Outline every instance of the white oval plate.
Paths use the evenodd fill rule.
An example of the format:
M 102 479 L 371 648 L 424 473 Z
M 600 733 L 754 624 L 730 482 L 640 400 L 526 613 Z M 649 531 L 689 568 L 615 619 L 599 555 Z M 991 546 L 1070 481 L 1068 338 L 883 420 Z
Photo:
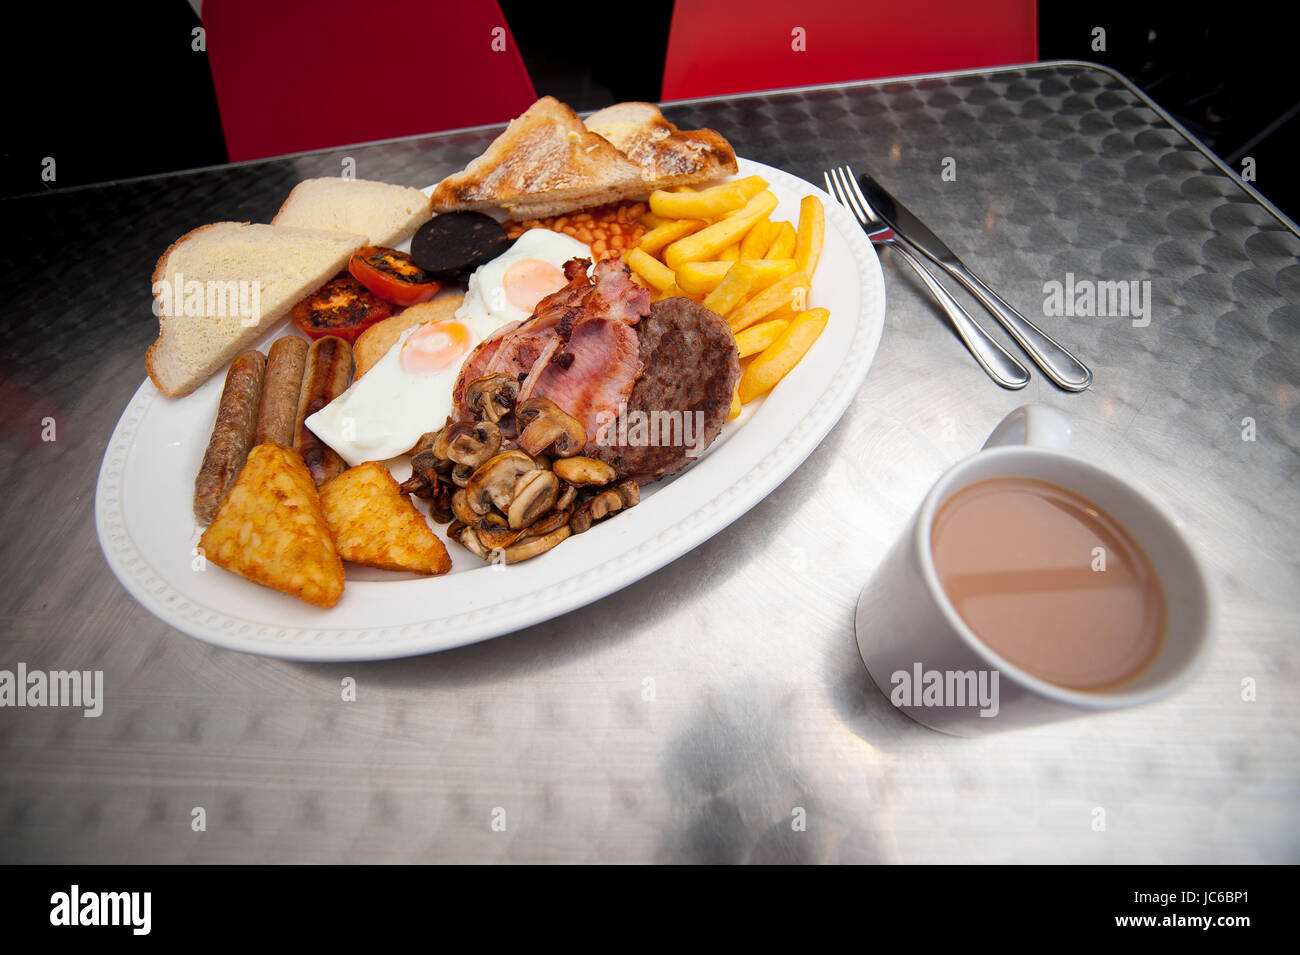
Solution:
M 184 399 L 165 399 L 146 378 L 121 416 L 104 455 L 96 491 L 96 521 L 100 543 L 109 565 L 127 590 L 151 613 L 189 635 L 226 648 L 284 658 L 319 661 L 382 659 L 439 651 L 502 635 L 568 612 L 629 585 L 699 545 L 757 504 L 803 462 L 843 414 L 867 373 L 882 334 L 885 311 L 884 281 L 873 247 L 847 211 L 819 189 L 778 169 L 741 159 L 739 175 L 761 174 L 781 201 L 773 217 L 797 222 L 800 198 L 813 193 L 823 201 L 827 217 L 825 245 L 808 300 L 832 313 L 827 327 L 802 361 L 766 398 L 752 402 L 700 459 L 675 477 L 642 488 L 642 503 L 539 557 L 511 566 L 488 565 L 456 543 L 448 544 L 454 567 L 448 576 L 425 578 L 345 565 L 348 577 L 341 601 L 328 611 L 253 583 L 201 560 L 194 550 L 201 531 L 192 512 L 193 479 L 203 457 L 225 378 L 218 373 Z M 293 328 L 288 321 L 267 333 L 260 347 Z

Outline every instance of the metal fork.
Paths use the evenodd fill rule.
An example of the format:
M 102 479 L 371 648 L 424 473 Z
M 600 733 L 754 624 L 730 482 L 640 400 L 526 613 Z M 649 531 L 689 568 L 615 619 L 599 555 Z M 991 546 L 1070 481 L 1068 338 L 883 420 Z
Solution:
M 877 216 L 860 190 L 851 169 L 846 165 L 823 173 L 829 192 L 853 213 L 872 242 L 879 245 L 887 245 L 914 269 L 950 318 L 956 332 L 978 363 L 997 384 L 1012 390 L 1023 388 L 1031 378 L 1028 370 L 989 336 L 981 326 L 897 237 L 889 225 Z

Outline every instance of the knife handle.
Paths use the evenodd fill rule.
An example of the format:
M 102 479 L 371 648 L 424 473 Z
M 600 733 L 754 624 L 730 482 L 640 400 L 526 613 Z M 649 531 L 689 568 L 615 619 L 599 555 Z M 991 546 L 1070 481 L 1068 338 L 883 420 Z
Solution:
M 885 243 L 914 269 L 949 316 L 957 333 L 978 363 L 997 384 L 1012 390 L 1023 388 L 1031 378 L 1024 366 L 992 339 L 930 272 L 904 245 L 892 239 Z
M 941 266 L 971 292 L 1006 330 L 1054 383 L 1063 389 L 1074 392 L 1086 390 L 1091 382 L 1092 372 L 1067 350 L 1021 314 L 961 263 L 939 262 Z

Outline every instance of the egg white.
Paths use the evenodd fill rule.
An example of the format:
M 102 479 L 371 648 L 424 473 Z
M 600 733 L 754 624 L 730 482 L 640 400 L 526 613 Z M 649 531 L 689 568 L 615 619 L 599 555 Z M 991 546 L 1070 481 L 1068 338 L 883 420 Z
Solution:
M 398 340 L 364 375 L 324 408 L 304 420 L 308 428 L 352 466 L 368 461 L 384 461 L 408 452 L 423 434 L 441 428 L 452 411 L 452 391 L 462 363 L 462 358 L 435 372 L 422 374 L 407 371 L 400 364 L 402 346 L 410 335 L 423 326 L 414 326 L 401 334 Z M 471 348 L 479 342 L 471 327 Z
M 454 316 L 467 324 L 480 339 L 486 338 L 499 327 L 509 322 L 526 320 L 531 313 L 510 303 L 503 285 L 505 273 L 513 263 L 523 259 L 540 259 L 563 271 L 563 264 L 572 258 L 591 258 L 590 248 L 580 241 L 564 234 L 538 228 L 525 231 L 507 252 L 479 267 L 470 277 L 466 297 Z

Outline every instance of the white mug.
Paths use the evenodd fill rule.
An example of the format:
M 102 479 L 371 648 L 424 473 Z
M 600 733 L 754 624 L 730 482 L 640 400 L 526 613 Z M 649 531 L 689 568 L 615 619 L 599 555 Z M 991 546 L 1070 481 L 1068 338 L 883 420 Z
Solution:
M 1206 657 L 1214 610 L 1206 575 L 1174 520 L 1163 509 L 1117 477 L 1066 451 L 1073 434 L 1069 421 L 1059 412 L 1046 406 L 1024 406 L 1013 411 L 994 430 L 981 450 L 950 468 L 930 490 L 902 538 L 892 548 L 859 599 L 855 625 L 859 649 L 872 679 L 893 705 L 913 719 L 933 729 L 959 736 L 978 736 L 1146 703 L 1173 691 L 1191 677 Z M 931 552 L 931 528 L 937 511 L 955 493 L 976 482 L 1007 477 L 1038 479 L 1070 490 L 1109 512 L 1142 547 L 1164 589 L 1167 628 L 1156 657 L 1135 676 L 1116 687 L 1097 691 L 1075 690 L 1044 681 L 1005 660 L 973 633 L 941 588 Z

